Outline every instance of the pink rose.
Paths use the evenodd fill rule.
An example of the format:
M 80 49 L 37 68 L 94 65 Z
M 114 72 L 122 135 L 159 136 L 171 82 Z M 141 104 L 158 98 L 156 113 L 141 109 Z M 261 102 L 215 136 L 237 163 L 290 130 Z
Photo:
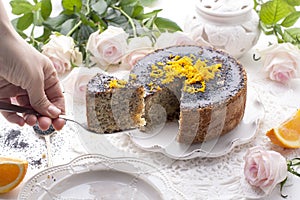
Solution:
M 263 190 L 266 194 L 270 193 L 278 183 L 282 182 L 287 176 L 287 164 L 286 160 L 282 155 L 277 152 L 273 151 L 267 151 L 259 147 L 253 147 L 248 149 L 244 157 L 245 162 L 244 169 L 244 173 L 245 177 L 249 184 L 253 186 L 258 187 Z
M 197 43 L 191 39 L 188 35 L 182 32 L 176 32 L 172 33 L 166 32 L 164 33 L 162 33 L 157 39 L 155 44 L 155 48 L 158 49 L 166 48 L 166 47 L 178 45 L 194 45 Z
M 72 96 L 75 102 L 85 102 L 85 98 L 86 86 L 88 82 L 93 76 L 99 72 L 103 72 L 100 68 L 96 67 L 92 68 L 82 67 L 78 67 L 73 69 L 67 77 L 61 81 L 64 92 Z
M 300 60 L 300 50 L 295 46 L 289 43 L 283 43 L 281 44 L 274 44 L 262 51 L 260 51 L 261 57 L 263 61 L 264 68 L 264 72 L 266 72 L 267 77 L 268 77 L 272 80 L 283 83 L 287 83 L 290 79 L 297 78 L 299 74 Z
M 122 58 L 122 62 L 121 69 L 126 70 L 131 70 L 138 60 L 139 60 L 154 50 L 152 46 L 152 43 L 149 37 L 135 37 L 137 38 L 132 38 L 129 43 L 126 55 Z
M 75 43 L 72 37 L 68 37 L 63 35 L 51 35 L 50 37 L 50 41 L 42 47 L 42 53 L 48 57 L 49 57 L 53 64 L 58 74 L 62 74 L 66 72 L 67 71 L 71 70 L 72 64 L 78 65 L 82 64 L 82 55 L 77 47 L 75 47 Z
M 121 28 L 110 26 L 105 30 L 105 31 L 101 33 L 97 31 L 91 34 L 88 40 L 87 45 L 87 49 L 91 54 L 91 60 L 99 65 L 99 67 L 105 70 L 110 66 L 108 65 L 118 64 L 121 60 L 122 57 L 125 53 L 127 46 L 127 42 L 128 34 Z

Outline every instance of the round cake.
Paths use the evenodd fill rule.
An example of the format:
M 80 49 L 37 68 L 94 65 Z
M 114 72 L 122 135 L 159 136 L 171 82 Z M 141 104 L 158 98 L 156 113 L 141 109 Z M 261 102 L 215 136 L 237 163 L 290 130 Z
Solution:
M 171 120 L 178 120 L 179 124 L 177 139 L 179 143 L 196 143 L 215 138 L 227 133 L 233 129 L 239 124 L 243 117 L 245 108 L 247 88 L 247 78 L 245 70 L 241 64 L 234 58 L 225 52 L 210 47 L 194 46 L 176 46 L 157 50 L 138 61 L 131 72 L 129 82 L 145 87 L 145 95 L 144 102 L 145 106 L 144 113 L 146 124 L 143 128 L 144 131 L 151 131 L 155 130 L 163 124 Z

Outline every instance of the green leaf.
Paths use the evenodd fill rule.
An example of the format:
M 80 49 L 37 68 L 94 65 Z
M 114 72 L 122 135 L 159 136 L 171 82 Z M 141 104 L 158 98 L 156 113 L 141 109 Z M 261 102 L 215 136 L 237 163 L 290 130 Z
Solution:
M 261 5 L 260 18 L 263 23 L 271 25 L 276 23 L 284 18 L 290 14 L 290 13 L 295 11 L 295 8 L 287 3 L 286 1 L 278 0 L 271 0 L 273 1 L 269 1 Z
M 120 17 L 122 17 L 122 16 L 119 10 L 116 10 L 109 8 L 107 11 L 105 18 L 107 20 L 112 20 L 116 19 Z
M 23 31 L 18 29 L 17 26 L 17 25 L 19 18 L 14 18 L 16 19 L 11 20 L 11 22 L 13 26 L 18 33 L 23 39 L 27 39 L 28 37 Z
M 164 31 L 174 32 L 177 31 L 182 31 L 182 29 L 174 22 L 168 19 L 160 17 L 158 17 L 154 20 L 154 24 L 158 27 L 159 30 Z
M 134 18 L 141 18 L 140 15 L 141 17 L 144 13 L 144 7 L 142 6 L 135 6 L 133 11 L 132 16 Z
M 80 0 L 62 0 L 62 5 L 65 10 L 76 12 L 74 11 L 80 11 L 82 7 L 82 1 Z
M 90 34 L 96 31 L 96 29 L 92 29 L 91 27 L 83 25 L 83 27 L 82 25 L 78 31 L 78 38 L 77 40 L 79 44 L 86 44 L 88 37 L 89 39 Z
M 120 5 L 121 7 L 126 6 L 133 6 L 131 7 L 135 6 L 138 2 L 137 0 L 121 0 L 120 3 Z
M 300 0 L 286 0 L 289 5 L 294 6 L 300 6 Z
M 46 28 L 43 29 L 43 34 L 40 36 L 34 39 L 38 40 L 37 41 L 45 43 L 49 38 L 52 33 L 52 31 Z
M 42 0 L 41 3 L 41 14 L 44 20 L 45 20 L 51 15 L 52 9 L 52 5 L 51 0 Z
M 18 18 L 17 25 L 16 24 L 17 29 L 23 31 L 27 29 L 33 22 L 33 13 L 26 13 L 28 14 L 24 14 L 22 17 Z
M 153 29 L 155 18 L 156 20 L 157 16 L 153 16 L 155 17 L 152 17 L 148 19 L 144 22 L 144 26 L 150 30 Z
M 106 29 L 107 28 L 107 24 L 103 21 L 104 20 L 97 15 L 98 14 L 92 13 L 91 18 L 91 20 L 95 21 L 94 22 L 98 24 L 98 26 L 102 27 Z
M 79 13 L 82 24 L 87 25 L 85 26 L 89 26 L 93 28 L 96 27 L 96 24 L 91 20 L 83 14 L 80 13 L 80 15 Z
M 76 19 L 68 19 L 68 20 L 64 22 L 61 26 L 61 28 L 60 33 L 64 35 L 67 35 L 70 31 L 74 27 L 76 23 Z
M 34 19 L 33 17 L 33 24 L 37 26 L 42 26 L 43 24 L 44 19 L 42 17 L 41 12 L 37 11 L 38 12 L 34 12 L 33 15 Z
M 10 2 L 10 4 L 12 8 L 12 14 L 17 15 L 19 15 L 29 13 L 33 11 L 34 10 L 34 6 L 27 1 L 25 0 L 14 0 Z
M 153 17 L 156 17 L 158 13 L 162 11 L 162 9 L 156 9 L 158 10 L 154 10 L 148 13 L 146 13 L 139 17 L 141 17 L 141 19 L 145 19 Z
M 94 4 L 91 5 L 91 7 L 93 10 L 94 11 L 100 15 L 101 15 L 106 12 L 108 6 L 106 2 L 104 0 L 100 0 Z
M 132 15 L 134 11 L 134 6 L 123 6 L 122 9 L 128 16 L 132 16 Z
M 289 28 L 291 29 L 286 29 L 283 35 L 283 40 L 284 38 L 285 42 L 289 42 L 295 44 L 295 43 L 299 43 L 300 39 L 300 28 Z
M 158 0 L 140 0 L 142 6 L 144 6 L 149 7 L 154 5 L 157 1 Z
M 47 20 L 43 22 L 43 25 L 50 29 L 50 30 L 57 31 L 59 31 L 57 30 L 61 28 L 60 27 L 64 22 L 70 18 L 68 15 L 61 14 L 56 17 L 52 18 L 48 18 Z
M 283 35 L 282 27 L 280 25 L 276 24 L 274 27 L 274 30 L 277 36 L 279 33 L 279 35 Z
M 289 15 L 285 18 L 281 24 L 283 27 L 290 27 L 294 25 L 296 23 L 300 16 L 300 11 L 295 11 L 297 12 L 294 12 Z

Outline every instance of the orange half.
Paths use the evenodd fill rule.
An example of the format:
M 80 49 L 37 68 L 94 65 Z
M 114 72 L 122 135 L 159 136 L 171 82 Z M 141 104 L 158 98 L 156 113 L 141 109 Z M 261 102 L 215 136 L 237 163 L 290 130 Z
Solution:
M 271 130 L 267 131 L 266 135 L 270 138 L 271 142 L 282 147 L 289 148 L 300 148 L 300 110 L 297 110 L 297 111 L 293 116 L 282 123 L 276 128 L 272 128 Z
M 9 192 L 20 184 L 24 178 L 26 174 L 28 166 L 28 162 L 25 160 L 10 158 L 4 157 L 0 157 L 0 194 L 3 193 Z

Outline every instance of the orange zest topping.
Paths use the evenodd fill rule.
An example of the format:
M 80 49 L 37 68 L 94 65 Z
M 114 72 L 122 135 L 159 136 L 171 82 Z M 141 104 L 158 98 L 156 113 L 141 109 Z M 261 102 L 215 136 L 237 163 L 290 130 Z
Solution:
M 221 69 L 221 64 L 215 64 L 207 67 L 207 61 L 201 61 L 200 59 L 196 60 L 195 56 L 189 56 L 191 57 L 185 56 L 183 57 L 170 55 L 169 58 L 171 60 L 163 64 L 162 62 L 158 62 L 157 65 L 152 65 L 152 70 L 150 74 L 151 78 L 160 79 L 162 84 L 167 84 L 173 82 L 175 78 L 185 78 L 184 87 L 184 91 L 190 93 L 205 92 L 206 87 L 206 83 L 210 80 L 214 79 L 215 75 Z M 197 87 L 193 84 L 199 84 Z
M 112 79 L 114 80 L 110 80 L 109 83 L 109 88 L 124 88 L 126 86 L 127 82 L 128 81 L 122 80 Z

